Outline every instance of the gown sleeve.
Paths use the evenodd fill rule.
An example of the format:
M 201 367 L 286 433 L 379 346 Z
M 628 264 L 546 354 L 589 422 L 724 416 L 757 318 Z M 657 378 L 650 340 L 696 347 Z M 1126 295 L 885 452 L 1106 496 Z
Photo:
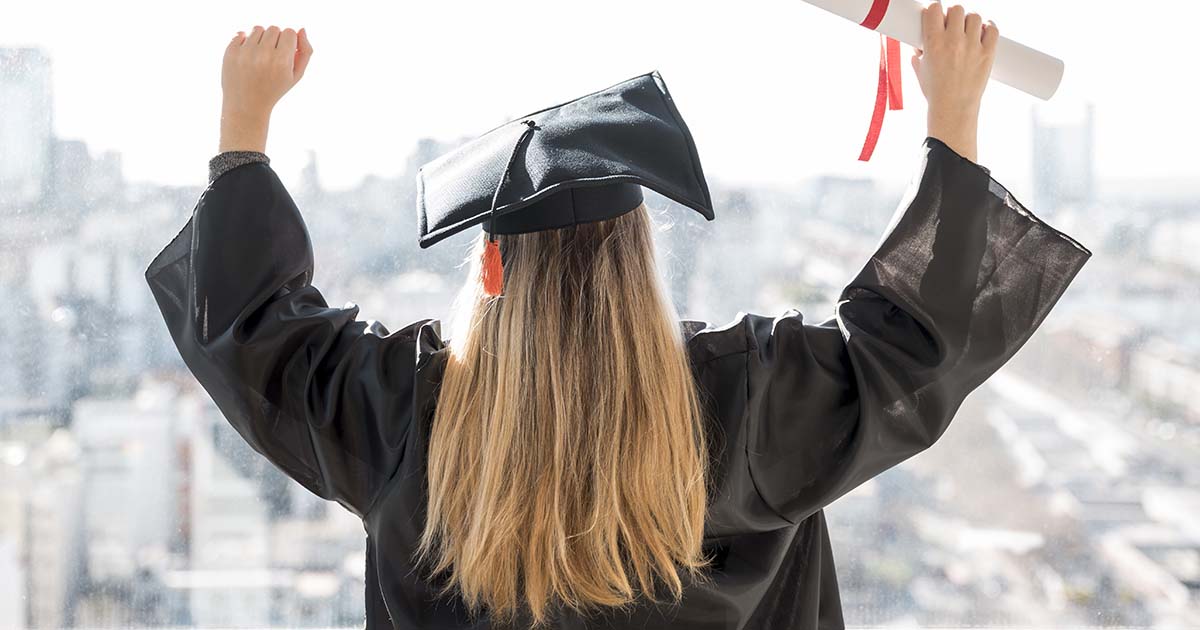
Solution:
M 832 318 L 812 325 L 794 310 L 772 319 L 759 316 L 749 324 L 752 350 L 747 357 L 748 416 L 747 459 L 754 484 L 766 504 L 787 523 L 798 523 L 875 475 L 929 447 L 942 435 L 965 397 L 1006 362 L 1029 339 L 1092 253 L 1085 246 L 1035 217 L 981 166 L 963 157 L 935 138 L 927 137 L 922 146 L 922 162 L 875 252 L 842 292 Z
M 251 447 L 316 495 L 337 502 L 362 517 L 398 465 L 411 418 L 418 340 L 424 321 L 391 333 L 380 322 L 357 320 L 358 305 L 332 308 L 313 284 L 313 251 L 305 223 L 286 189 L 266 161 L 252 160 L 218 169 L 182 230 L 154 259 L 144 274 L 172 338 L 185 363 L 227 419 Z

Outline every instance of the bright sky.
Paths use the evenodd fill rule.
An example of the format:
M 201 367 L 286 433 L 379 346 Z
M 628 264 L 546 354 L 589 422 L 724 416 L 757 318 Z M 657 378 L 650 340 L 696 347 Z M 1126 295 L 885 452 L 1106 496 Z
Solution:
M 925 106 L 904 50 L 906 110 L 889 113 L 873 160 L 864 164 L 856 160 L 874 102 L 878 36 L 798 0 L 699 1 L 695 0 L 608 0 L 602 3 L 547 1 L 337 3 L 290 0 L 175 2 L 65 2 L 25 0 L 7 4 L 0 25 L 0 46 L 36 45 L 52 56 L 57 132 L 62 137 L 84 139 L 96 150 L 119 149 L 130 178 L 168 183 L 202 184 L 206 160 L 217 150 L 220 58 L 231 34 L 256 24 L 307 27 L 316 51 L 306 77 L 277 107 L 268 148 L 276 168 L 289 179 L 302 167 L 308 148 L 317 152 L 325 185 L 351 186 L 367 173 L 396 174 L 419 137 L 451 138 L 478 134 L 505 120 L 578 96 L 652 69 L 661 71 L 694 134 L 709 178 L 750 182 L 786 183 L 813 173 L 827 172 L 903 181 L 912 172 L 917 147 L 924 136 Z M 1088 100 L 1096 103 L 1097 165 L 1100 176 L 1200 176 L 1197 141 L 1194 33 L 1200 18 L 1200 3 L 1189 1 L 980 0 L 963 3 L 996 22 L 1004 35 L 1065 59 L 1065 81 L 1050 104 L 1052 114 L 1070 117 Z M 993 82 L 984 100 L 979 161 L 1014 184 L 1029 178 L 1030 109 L 1038 100 Z

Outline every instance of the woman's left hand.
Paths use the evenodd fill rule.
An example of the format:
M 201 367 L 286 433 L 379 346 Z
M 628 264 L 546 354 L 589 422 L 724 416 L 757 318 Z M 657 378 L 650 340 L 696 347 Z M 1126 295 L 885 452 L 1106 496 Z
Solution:
M 229 43 L 225 51 L 222 69 L 223 104 L 222 109 L 220 151 L 246 150 L 264 152 L 270 116 L 275 104 L 302 78 L 313 51 L 305 30 L 280 29 L 274 25 L 266 29 L 256 25 L 249 34 L 240 31 Z

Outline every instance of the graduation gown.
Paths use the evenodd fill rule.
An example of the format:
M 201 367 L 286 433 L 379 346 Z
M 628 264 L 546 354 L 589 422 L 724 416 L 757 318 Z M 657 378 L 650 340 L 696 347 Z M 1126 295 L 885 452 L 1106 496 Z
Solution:
M 562 613 L 555 628 L 824 629 L 844 627 L 824 507 L 863 482 L 931 446 L 944 431 L 965 397 L 1010 358 L 1034 332 L 1091 254 L 1085 246 L 1034 216 L 984 169 L 931 136 L 921 144 L 918 169 L 875 251 L 843 290 L 830 318 L 810 323 L 794 310 L 774 316 L 742 314 L 722 326 L 682 321 L 681 329 L 710 426 L 715 486 L 707 517 L 705 549 L 716 555 L 711 586 L 689 585 L 679 606 L 647 605 L 585 619 Z M 151 263 L 144 274 L 184 362 L 235 429 L 258 452 L 314 494 L 339 503 L 362 519 L 366 533 L 366 628 L 492 628 L 486 618 L 471 619 L 459 599 L 433 597 L 438 585 L 422 581 L 409 560 L 424 523 L 425 448 L 448 350 L 436 320 L 422 320 L 392 331 L 379 321 L 359 319 L 359 306 L 331 307 L 312 283 L 313 249 L 301 214 L 269 164 L 249 162 L 222 173 L 204 191 L 185 226 Z

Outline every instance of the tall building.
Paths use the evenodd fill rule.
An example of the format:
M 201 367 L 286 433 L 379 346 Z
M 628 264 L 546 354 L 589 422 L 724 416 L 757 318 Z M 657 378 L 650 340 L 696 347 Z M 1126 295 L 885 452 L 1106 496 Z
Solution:
M 173 432 L 174 398 L 164 389 L 145 388 L 132 399 L 81 399 L 74 404 L 72 431 L 80 443 L 85 472 L 83 505 L 88 546 L 86 559 L 89 578 L 96 584 L 125 583 L 132 579 L 147 560 L 166 554 L 178 516 L 169 508 L 173 503 Z
M 4 480 L 0 493 L 0 628 L 62 628 L 73 626 L 73 607 L 80 585 L 82 547 L 80 451 L 73 437 L 64 429 L 38 436 L 32 432 L 18 440 L 0 443 L 0 479 Z
M 190 540 L 190 570 L 176 575 L 168 583 L 189 593 L 191 622 L 200 627 L 264 627 L 269 625 L 273 591 L 283 583 L 283 576 L 269 568 L 268 515 L 253 480 L 243 476 L 219 453 L 214 451 L 210 432 L 201 426 L 191 435 Z M 214 406 L 209 406 L 204 422 L 209 427 L 224 420 Z
M 1062 120 L 1052 117 L 1049 108 L 1035 107 L 1032 112 L 1034 207 L 1047 208 L 1056 208 L 1062 205 L 1088 205 L 1093 201 L 1094 181 L 1094 105 L 1089 103 L 1084 106 L 1082 114 Z
M 14 214 L 26 211 L 41 200 L 50 171 L 52 152 L 52 104 L 49 60 L 40 50 L 32 48 L 0 48 L 0 128 L 0 214 Z
M 66 430 L 58 430 L 30 456 L 33 483 L 27 507 L 28 531 L 27 545 L 29 612 L 30 626 L 34 628 L 61 628 L 73 625 L 74 605 L 82 585 L 80 581 L 84 541 L 83 535 L 81 450 L 74 437 Z
M 32 481 L 30 471 L 22 465 L 27 459 L 28 445 L 10 441 L 0 441 L 0 477 L 5 481 L 0 487 L 0 627 L 21 630 L 27 629 L 27 582 L 26 541 L 28 534 L 26 507 Z
M 26 577 L 17 546 L 14 542 L 0 538 L 0 627 L 22 630 L 26 627 L 25 600 L 25 589 Z

